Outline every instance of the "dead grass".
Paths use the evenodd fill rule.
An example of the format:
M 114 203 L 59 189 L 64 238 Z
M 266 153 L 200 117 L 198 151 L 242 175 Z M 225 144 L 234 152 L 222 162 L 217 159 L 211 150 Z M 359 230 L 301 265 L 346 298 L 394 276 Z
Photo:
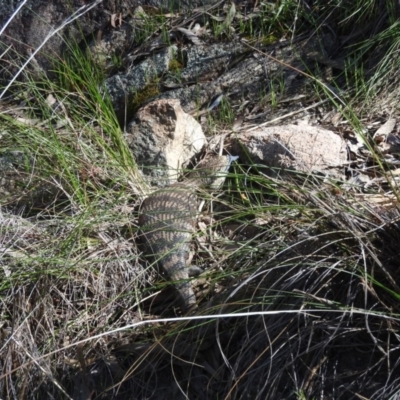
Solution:
M 326 183 L 322 188 L 318 180 L 304 184 L 298 177 L 273 180 L 257 178 L 256 182 L 276 186 L 273 194 L 264 193 L 263 201 L 250 209 L 242 205 L 239 197 L 227 208 L 226 196 L 217 210 L 219 239 L 213 250 L 215 261 L 204 256 L 196 261 L 208 266 L 208 272 L 198 281 L 198 288 L 203 288 L 198 315 L 209 316 L 199 320 L 194 317 L 174 319 L 174 308 L 165 308 L 165 299 L 154 298 L 154 288 L 148 286 L 149 274 L 136 246 L 135 213 L 121 214 L 123 198 L 117 196 L 110 208 L 104 200 L 101 208 L 82 208 L 69 217 L 57 212 L 57 218 L 30 218 L 30 224 L 23 218 L 3 213 L 2 230 L 2 295 L 2 393 L 33 391 L 33 397 L 59 396 L 64 391 L 79 399 L 78 392 L 93 391 L 101 398 L 128 398 L 130 393 L 135 393 L 135 398 L 178 398 L 182 392 L 190 399 L 204 392 L 204 398 L 290 398 L 301 392 L 308 398 L 318 397 L 322 393 L 335 398 L 351 398 L 359 393 L 369 398 L 388 398 L 397 391 L 398 355 L 397 329 L 399 324 L 397 250 L 399 237 L 398 212 L 389 213 L 355 201 L 350 193 L 335 194 L 333 186 Z M 167 320 L 159 320 L 154 314 L 164 316 Z M 236 197 L 232 187 L 229 195 Z

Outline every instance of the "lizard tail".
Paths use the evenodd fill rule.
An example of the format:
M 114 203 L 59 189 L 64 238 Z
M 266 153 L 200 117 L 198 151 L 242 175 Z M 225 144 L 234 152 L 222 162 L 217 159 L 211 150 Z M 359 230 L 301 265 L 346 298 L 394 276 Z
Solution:
M 176 254 L 172 254 L 164 259 L 163 266 L 171 280 L 171 281 L 175 282 L 174 285 L 183 301 L 186 309 L 191 308 L 196 304 L 196 298 L 190 282 L 188 280 L 188 269 L 185 262 L 183 257 L 178 257 L 180 256 Z

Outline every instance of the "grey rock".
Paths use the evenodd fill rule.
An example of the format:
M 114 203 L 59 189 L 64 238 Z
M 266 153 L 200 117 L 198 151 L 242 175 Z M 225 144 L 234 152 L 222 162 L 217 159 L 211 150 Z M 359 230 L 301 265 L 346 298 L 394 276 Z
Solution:
M 269 167 L 281 169 L 288 169 L 307 173 L 314 172 L 318 172 L 333 176 L 340 178 L 343 174 L 342 170 L 344 165 L 347 161 L 347 154 L 346 145 L 343 139 L 338 135 L 331 131 L 317 127 L 303 125 L 286 125 L 262 128 L 258 128 L 250 132 L 244 132 L 238 137 L 233 140 L 233 149 L 240 155 L 242 160 L 246 160 L 250 158 L 252 162 L 265 165 Z
M 105 80 L 105 87 L 116 112 L 117 116 L 121 122 L 129 121 L 132 111 L 132 103 L 134 96 L 141 92 L 149 85 L 153 84 L 160 75 L 168 72 L 170 63 L 174 58 L 177 50 L 176 46 L 170 46 L 157 54 L 150 55 L 145 59 L 126 73 L 114 75 Z M 147 101 L 152 100 L 149 97 Z
M 199 152 L 206 143 L 206 138 L 199 123 L 191 116 L 183 112 L 178 100 L 159 100 L 148 104 L 139 110 L 134 119 L 129 125 L 125 137 L 138 165 L 149 179 L 150 183 L 156 186 L 164 186 L 176 182 L 179 172 L 195 154 Z

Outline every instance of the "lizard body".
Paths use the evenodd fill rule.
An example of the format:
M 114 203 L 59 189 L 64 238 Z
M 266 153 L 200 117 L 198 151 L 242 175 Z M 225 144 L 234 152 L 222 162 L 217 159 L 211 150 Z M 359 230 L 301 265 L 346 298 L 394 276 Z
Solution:
M 200 188 L 210 188 L 214 191 L 221 186 L 231 163 L 236 158 L 229 156 L 222 156 L 212 155 L 198 166 L 189 176 L 186 180 L 171 185 L 165 188 L 158 190 L 145 199 L 140 207 L 139 225 L 143 234 L 146 252 L 153 257 L 174 283 L 184 303 L 186 309 L 192 307 L 196 304 L 196 299 L 189 280 L 187 266 L 190 254 L 190 242 L 195 229 L 197 210 L 197 201 L 196 190 Z

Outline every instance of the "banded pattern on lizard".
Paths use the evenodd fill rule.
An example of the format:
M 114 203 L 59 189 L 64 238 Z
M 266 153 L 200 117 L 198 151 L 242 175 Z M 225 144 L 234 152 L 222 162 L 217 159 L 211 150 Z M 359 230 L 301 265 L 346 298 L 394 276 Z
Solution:
M 139 224 L 144 238 L 145 250 L 169 277 L 178 291 L 186 309 L 195 306 L 196 300 L 194 293 L 188 278 L 188 266 L 190 255 L 190 242 L 195 229 L 197 210 L 197 201 L 196 190 L 200 188 L 214 190 L 219 189 L 222 185 L 231 162 L 238 157 L 210 155 L 204 161 L 199 164 L 183 182 L 179 182 L 162 189 L 158 190 L 145 199 L 140 207 Z

